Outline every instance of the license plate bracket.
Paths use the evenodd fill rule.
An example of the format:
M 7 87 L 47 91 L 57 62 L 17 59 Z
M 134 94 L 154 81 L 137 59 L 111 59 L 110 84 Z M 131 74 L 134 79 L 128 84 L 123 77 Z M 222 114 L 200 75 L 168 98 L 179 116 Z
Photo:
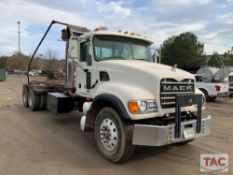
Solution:
M 185 128 L 183 134 L 185 139 L 190 139 L 195 137 L 195 133 L 193 128 Z

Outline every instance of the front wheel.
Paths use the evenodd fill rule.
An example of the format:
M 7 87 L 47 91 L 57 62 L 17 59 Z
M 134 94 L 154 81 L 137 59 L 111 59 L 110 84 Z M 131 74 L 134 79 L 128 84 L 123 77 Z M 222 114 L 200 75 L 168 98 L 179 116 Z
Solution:
M 118 162 L 123 161 L 127 159 L 133 154 L 135 146 L 133 145 L 132 144 L 132 135 L 133 125 L 129 123 L 122 121 L 120 117 L 117 112 L 113 109 L 109 107 L 104 107 L 98 114 L 96 119 L 95 128 L 95 138 L 97 146 L 100 152 L 103 157 L 112 162 Z

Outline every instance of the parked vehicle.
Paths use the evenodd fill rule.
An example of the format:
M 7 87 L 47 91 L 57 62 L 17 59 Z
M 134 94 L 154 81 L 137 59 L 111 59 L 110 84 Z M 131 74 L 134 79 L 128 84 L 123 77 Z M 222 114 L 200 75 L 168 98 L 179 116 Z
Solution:
M 228 79 L 229 83 L 229 92 L 231 99 L 233 96 L 233 73 L 232 71 L 229 75 Z
M 195 73 L 200 76 L 201 76 L 202 81 L 205 82 L 212 82 L 215 76 L 219 70 L 219 68 L 213 67 L 203 66 Z
M 31 76 L 36 76 L 36 73 L 32 71 L 29 71 L 28 75 Z
M 203 79 L 201 75 L 195 75 L 196 80 L 196 84 L 197 88 L 198 88 L 203 92 L 205 96 L 207 101 L 211 101 L 215 100 L 216 97 L 229 97 L 229 84 L 227 83 L 221 83 L 211 82 L 207 82 L 203 81 Z
M 96 144 L 101 155 L 105 158 L 113 162 L 118 162 L 128 159 L 133 153 L 136 145 L 159 146 L 173 144 L 185 144 L 199 137 L 208 135 L 211 117 L 202 117 L 202 111 L 205 106 L 205 98 L 201 91 L 196 88 L 195 83 L 195 77 L 191 74 L 174 67 L 167 66 L 155 63 L 151 53 L 150 48 L 152 41 L 139 35 L 122 31 L 114 32 L 108 32 L 105 27 L 100 27 L 92 31 L 86 28 L 72 25 L 53 20 L 35 51 L 29 64 L 28 71 L 30 71 L 30 65 L 37 51 L 47 34 L 53 24 L 61 24 L 68 27 L 62 30 L 62 38 L 66 43 L 66 74 L 64 82 L 54 80 L 38 81 L 31 81 L 28 76 L 28 84 L 24 84 L 22 97 L 24 105 L 34 111 L 46 109 L 46 108 L 56 114 L 61 113 L 67 113 L 73 110 L 78 110 L 83 112 L 83 117 L 81 118 L 80 125 L 82 131 L 94 131 Z
M 226 77 L 227 79 L 229 75 L 232 71 L 230 67 L 223 65 L 219 68 L 213 67 L 203 66 L 199 69 L 198 70 L 196 73 L 197 75 L 202 76 L 202 80 L 205 82 L 214 82 L 223 83 Z

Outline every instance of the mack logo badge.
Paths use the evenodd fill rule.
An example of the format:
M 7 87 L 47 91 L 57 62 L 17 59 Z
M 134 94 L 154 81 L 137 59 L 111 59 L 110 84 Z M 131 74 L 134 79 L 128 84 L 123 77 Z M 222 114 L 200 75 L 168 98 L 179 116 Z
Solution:
M 183 92 L 192 92 L 193 90 L 193 86 L 191 85 L 163 85 L 162 87 L 164 92 L 180 92 L 178 91 Z

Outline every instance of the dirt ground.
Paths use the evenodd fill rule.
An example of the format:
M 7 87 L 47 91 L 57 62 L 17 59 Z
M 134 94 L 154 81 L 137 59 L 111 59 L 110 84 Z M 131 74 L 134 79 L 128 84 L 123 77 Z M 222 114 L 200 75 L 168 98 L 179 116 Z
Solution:
M 199 164 L 200 154 L 205 153 L 225 153 L 229 154 L 230 160 L 230 172 L 227 174 L 233 174 L 233 165 L 232 161 L 233 153 L 233 100 L 224 101 L 218 98 L 216 102 L 208 103 L 207 108 L 204 114 L 212 114 L 212 128 L 210 136 L 198 139 L 187 145 L 181 146 L 170 146 L 157 148 L 155 147 L 142 147 L 138 148 L 133 157 L 125 163 L 117 164 L 113 164 L 102 158 L 98 152 L 94 140 L 93 133 L 84 133 L 80 131 L 79 126 L 80 114 L 76 113 L 72 113 L 68 115 L 63 115 L 55 116 L 47 111 L 37 112 L 32 112 L 23 106 L 21 100 L 22 84 L 26 82 L 26 78 L 21 76 L 8 76 L 7 80 L 0 83 L 0 175 L 58 175 L 63 174 L 70 175 L 93 174 L 110 175 L 115 174 L 119 175 L 132 174 L 140 175 L 149 174 L 153 175 L 157 174 L 162 175 L 186 175 L 205 174 L 200 172 Z

